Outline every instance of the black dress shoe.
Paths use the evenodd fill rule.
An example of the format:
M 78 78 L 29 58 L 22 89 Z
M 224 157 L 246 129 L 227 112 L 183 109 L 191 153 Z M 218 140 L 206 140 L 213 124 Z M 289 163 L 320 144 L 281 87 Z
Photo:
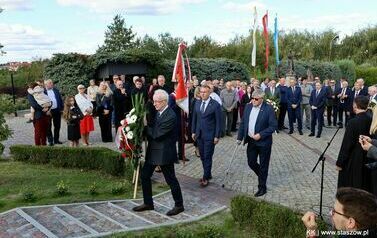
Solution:
M 176 206 L 165 214 L 168 216 L 173 216 L 178 214 L 184 211 L 184 207 L 183 206 L 179 206 L 179 207 Z
M 314 133 L 310 133 L 309 136 L 310 137 L 314 136 Z
M 288 134 L 293 134 L 293 131 L 289 131 Z
M 303 135 L 303 132 L 301 131 L 298 132 L 300 133 L 298 134 Z
M 150 210 L 154 210 L 154 206 L 153 205 L 149 205 L 143 204 L 138 206 L 137 206 L 132 209 L 132 210 L 136 212 L 140 212 Z
M 50 142 L 49 141 L 48 146 L 54 146 L 54 143 Z
M 316 138 L 320 138 L 321 136 L 322 135 L 317 135 Z
M 288 129 L 289 128 L 285 126 L 281 127 L 284 129 Z
M 266 194 L 266 190 L 259 189 L 254 195 L 255 197 L 259 197 L 265 195 Z
M 58 142 L 54 142 L 54 144 L 64 144 L 60 141 L 56 141 Z

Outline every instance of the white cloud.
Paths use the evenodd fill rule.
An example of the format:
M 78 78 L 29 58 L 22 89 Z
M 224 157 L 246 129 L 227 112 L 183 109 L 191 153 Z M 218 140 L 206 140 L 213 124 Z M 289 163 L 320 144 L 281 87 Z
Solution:
M 124 11 L 129 14 L 142 15 L 162 15 L 172 13 L 178 11 L 182 9 L 184 5 L 189 4 L 196 4 L 201 2 L 204 0 L 125 0 L 123 1 L 115 0 L 57 0 L 58 4 L 65 6 L 78 6 L 88 8 L 92 11 L 100 13 L 111 13 L 115 11 L 120 12 Z
M 259 14 L 263 12 L 263 13 L 267 10 L 267 6 L 265 4 L 258 0 L 254 1 L 252 1 L 245 3 L 239 3 L 231 1 L 227 2 L 225 2 L 222 6 L 223 9 L 228 11 L 237 13 L 244 12 L 250 12 L 250 14 L 252 14 L 254 10 L 253 10 L 255 6 Z
M 32 5 L 31 0 L 0 0 L 0 8 L 2 8 L 6 10 L 30 10 L 32 9 Z
M 52 52 L 56 51 L 59 47 L 60 42 L 51 37 L 47 35 L 42 31 L 27 25 L 15 24 L 0 24 L 0 35 L 1 43 L 4 47 L 3 50 L 7 52 L 5 55 L 0 57 L 0 62 L 4 62 L 22 60 L 31 60 L 31 58 L 36 56 L 41 57 L 49 57 Z

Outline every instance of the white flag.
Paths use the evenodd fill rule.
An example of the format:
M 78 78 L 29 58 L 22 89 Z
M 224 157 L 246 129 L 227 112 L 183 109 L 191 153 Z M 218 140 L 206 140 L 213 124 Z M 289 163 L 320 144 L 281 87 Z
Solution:
M 257 23 L 257 11 L 255 5 L 254 7 L 254 14 L 253 31 L 253 44 L 251 58 L 251 64 L 254 68 L 256 65 L 256 39 Z

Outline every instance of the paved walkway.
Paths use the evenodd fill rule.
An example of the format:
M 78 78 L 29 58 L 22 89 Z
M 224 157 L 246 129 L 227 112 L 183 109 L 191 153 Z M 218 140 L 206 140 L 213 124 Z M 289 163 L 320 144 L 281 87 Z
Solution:
M 205 193 L 195 188 L 192 178 L 180 178 L 178 179 L 186 181 L 181 184 L 185 201 L 185 211 L 176 216 L 170 217 L 165 215 L 167 211 L 171 209 L 174 204 L 170 191 L 154 196 L 155 210 L 137 213 L 132 211 L 133 207 L 142 203 L 142 199 L 132 200 L 121 200 L 66 204 L 17 208 L 0 214 L 0 238 L 17 238 L 21 237 L 36 238 L 49 237 L 47 238 L 68 237 L 100 237 L 114 233 L 121 232 L 148 229 L 156 227 L 196 221 L 215 213 L 225 209 L 230 199 L 234 194 L 230 191 L 212 188 L 210 193 Z M 156 180 L 162 179 L 157 176 Z
M 289 136 L 285 131 L 274 135 L 274 140 L 267 185 L 269 191 L 261 199 L 283 205 L 300 211 L 313 210 L 318 211 L 320 188 L 320 165 L 313 174 L 311 171 L 321 153 L 335 132 L 336 128 L 324 128 L 322 138 L 308 137 L 309 132 L 305 130 L 302 136 L 297 133 Z M 215 150 L 213 166 L 213 180 L 208 188 L 200 189 L 197 181 L 202 175 L 201 160 L 194 155 L 194 150 L 193 146 L 187 146 L 186 157 L 191 160 L 185 164 L 176 165 L 176 169 L 181 183 L 183 184 L 186 204 L 208 197 L 217 197 L 213 201 L 219 205 L 207 210 L 209 213 L 221 207 L 220 205 L 227 205 L 231 196 L 235 193 L 243 193 L 251 195 L 255 193 L 257 188 L 257 178 L 247 165 L 245 146 L 239 146 L 229 172 L 229 176 L 225 180 L 225 172 L 229 165 L 236 143 L 235 137 L 226 137 L 221 139 Z M 324 181 L 324 216 L 328 214 L 327 210 L 333 205 L 337 181 L 337 173 L 335 169 L 335 163 L 345 129 L 341 129 L 326 153 L 326 157 Z M 4 142 L 6 149 L 5 154 L 9 156 L 9 146 L 13 144 L 33 144 L 33 128 L 31 124 L 26 124 L 24 118 L 8 118 L 7 123 L 13 131 L 13 137 Z M 38 216 L 38 213 L 33 213 L 34 209 L 16 209 L 7 215 L 6 221 L 13 216 L 19 217 L 23 228 L 33 231 L 33 228 L 25 223 L 25 218 L 20 219 L 20 211 L 31 217 Z M 101 143 L 98 124 L 96 121 L 96 131 L 91 134 L 90 140 L 94 145 L 103 146 L 115 149 L 114 143 Z M 62 216 L 61 211 L 75 206 L 79 207 L 84 205 L 72 205 L 60 207 L 49 206 L 43 210 L 51 211 L 54 216 Z M 113 208 L 114 201 L 105 202 L 86 205 L 84 210 L 91 206 L 109 206 Z M 80 233 L 71 234 L 93 235 L 94 231 L 76 224 L 74 226 L 81 227 Z M 66 125 L 62 123 L 61 141 L 66 142 Z M 160 196 L 168 199 L 161 204 L 170 207 L 172 200 L 169 196 Z M 98 232 L 108 232 L 99 230 L 94 227 L 96 222 L 94 222 L 92 229 Z M 113 230 L 126 229 L 134 229 L 118 226 Z M 193 210 L 188 209 L 188 215 L 194 216 Z M 193 209 L 201 202 L 191 204 Z M 220 189 L 224 182 L 226 189 Z M 189 220 L 193 217 L 189 217 L 179 221 Z M 1 227 L 4 221 L 4 217 L 0 223 Z M 123 221 L 114 219 L 119 223 Z M 201 217 L 201 213 L 195 217 Z M 40 230 L 34 230 L 37 234 Z M 168 219 L 166 224 L 170 224 Z

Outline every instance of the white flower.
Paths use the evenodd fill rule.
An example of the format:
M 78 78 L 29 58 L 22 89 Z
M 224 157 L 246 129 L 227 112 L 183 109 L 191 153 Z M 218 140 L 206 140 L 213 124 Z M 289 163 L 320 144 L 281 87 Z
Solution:
M 135 108 L 134 108 L 128 113 L 131 115 L 135 112 Z
M 128 123 L 130 124 L 135 123 L 137 119 L 137 116 L 135 115 L 133 115 L 129 118 Z
M 130 131 L 130 127 L 128 126 L 125 128 L 126 132 Z
M 125 120 L 121 120 L 120 123 L 123 127 L 125 124 Z
M 130 130 L 127 134 L 127 139 L 131 139 L 129 140 L 133 139 L 133 132 L 131 131 Z

